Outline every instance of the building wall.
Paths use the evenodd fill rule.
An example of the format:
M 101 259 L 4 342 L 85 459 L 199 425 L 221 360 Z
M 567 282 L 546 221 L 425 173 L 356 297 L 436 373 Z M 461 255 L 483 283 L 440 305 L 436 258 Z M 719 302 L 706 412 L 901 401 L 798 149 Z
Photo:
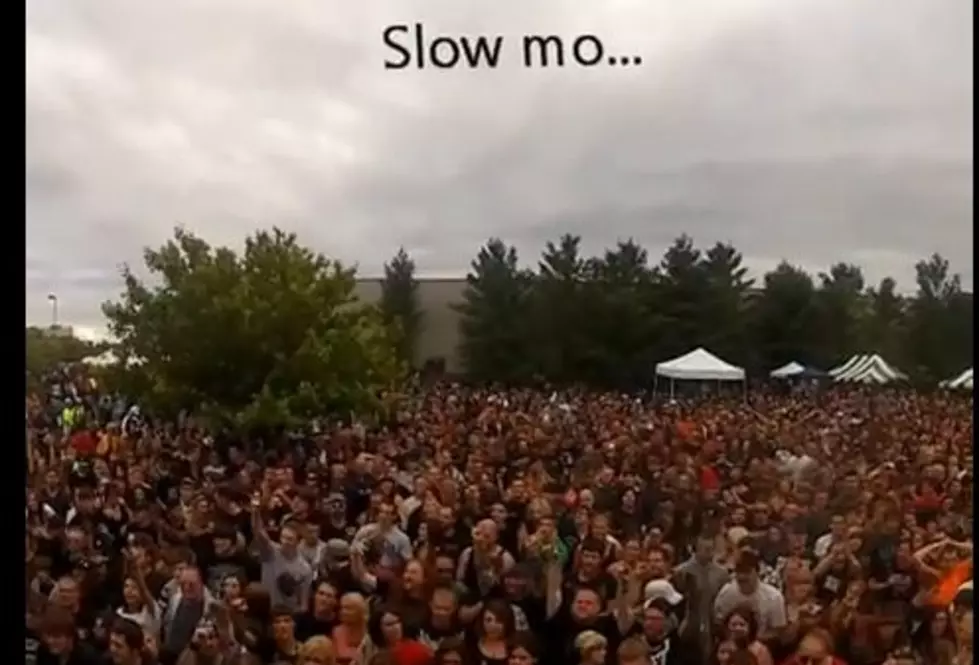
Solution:
M 450 372 L 457 372 L 461 370 L 458 357 L 460 315 L 452 309 L 452 305 L 461 303 L 466 280 L 459 278 L 455 279 L 418 279 L 418 300 L 422 314 L 421 329 L 419 334 L 416 363 L 419 367 L 429 360 L 441 358 L 445 361 L 445 369 Z M 381 296 L 381 279 L 359 279 L 356 284 L 355 293 L 359 299 L 371 303 L 378 303 Z

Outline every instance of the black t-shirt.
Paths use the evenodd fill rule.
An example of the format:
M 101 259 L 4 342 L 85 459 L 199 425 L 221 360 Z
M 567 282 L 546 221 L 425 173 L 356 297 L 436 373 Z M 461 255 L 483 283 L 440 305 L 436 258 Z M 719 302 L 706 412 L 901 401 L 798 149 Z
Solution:
M 371 489 L 369 482 L 365 479 L 351 478 L 345 487 L 343 492 L 345 496 L 347 507 L 347 522 L 354 522 L 358 516 L 367 511 L 370 503 Z
M 100 654 L 86 643 L 81 642 L 76 644 L 67 660 L 67 665 L 99 665 L 103 662 Z M 37 661 L 38 665 L 60 665 L 64 662 L 58 657 L 50 653 L 47 649 L 42 647 L 38 652 Z
M 480 649 L 477 642 L 467 642 L 469 659 L 465 662 L 475 665 L 505 665 L 508 661 L 508 657 L 492 658 L 484 654 Z
M 325 620 L 316 618 L 312 613 L 308 612 L 296 616 L 295 634 L 298 641 L 303 642 L 312 637 L 318 635 L 330 636 L 334 627 L 337 625 L 337 620 Z
M 918 592 L 919 588 L 917 577 L 913 570 L 905 569 L 897 564 L 892 574 L 878 581 L 891 582 L 888 586 L 881 590 L 879 597 L 882 602 L 899 602 L 909 604 Z
M 854 577 L 854 573 L 851 569 L 852 564 L 848 562 L 841 564 L 835 565 L 825 574 L 815 580 L 815 594 L 823 606 L 828 606 L 835 601 L 841 599 L 845 596 L 847 586 Z
M 615 619 L 610 614 L 602 614 L 586 624 L 578 621 L 571 615 L 567 600 L 555 615 L 545 622 L 542 638 L 544 649 L 543 665 L 564 665 L 578 661 L 578 655 L 574 643 L 579 634 L 587 630 L 598 632 L 608 640 L 608 653 L 615 653 L 621 638 Z
M 638 621 L 627 633 L 628 638 L 637 637 L 642 639 L 646 644 L 649 650 L 648 665 L 696 665 L 699 661 L 698 650 L 694 649 L 674 631 L 663 635 L 657 638 L 653 638 L 644 633 L 642 626 Z
M 56 490 L 50 493 L 47 489 L 43 489 L 38 498 L 39 504 L 46 504 L 59 515 L 63 517 L 66 515 L 71 506 L 71 500 L 67 493 L 62 490 Z
M 220 556 L 214 553 L 212 549 L 206 552 L 206 556 L 198 556 L 198 564 L 204 575 L 205 584 L 215 596 L 219 596 L 223 582 L 228 576 L 233 575 L 245 581 L 249 580 L 249 569 L 251 561 L 246 555 L 238 553 Z
M 615 522 L 618 533 L 624 538 L 632 538 L 641 536 L 643 523 L 642 517 L 636 510 L 630 513 L 619 509 L 616 515 Z
M 524 613 L 532 633 L 539 634 L 544 630 L 546 622 L 546 607 L 544 601 L 540 598 L 532 596 L 529 596 L 516 600 L 509 601 Z
M 896 538 L 889 536 L 880 536 L 870 543 L 868 548 L 869 554 L 869 573 L 870 577 L 880 580 L 886 580 L 894 570 L 896 560 L 898 544 Z
M 151 522 L 146 522 L 141 524 L 133 521 L 130 521 L 122 526 L 120 534 L 123 541 L 127 541 L 129 537 L 138 534 L 144 534 L 154 542 L 158 542 L 158 532 L 156 526 Z
M 681 640 L 675 635 L 670 635 L 661 640 L 651 640 L 645 637 L 644 639 L 649 649 L 648 660 L 649 665 L 692 665 L 695 661 L 685 656 L 688 652 Z
M 297 665 L 299 662 L 299 643 L 297 640 L 288 651 L 284 651 L 277 647 L 272 650 L 265 662 L 271 665 Z
M 430 615 L 426 615 L 421 624 L 417 637 L 418 641 L 429 647 L 433 652 L 437 650 L 441 642 L 450 638 L 458 638 L 464 635 L 463 627 L 458 622 L 455 616 L 452 622 L 446 627 L 439 627 L 433 624 Z
M 321 524 L 320 535 L 320 539 L 324 542 L 335 539 L 351 541 L 356 532 L 357 527 L 347 523 L 345 519 L 340 525 L 328 519 Z
M 349 565 L 344 565 L 337 568 L 328 569 L 326 577 L 326 580 L 336 588 L 338 595 L 342 595 L 349 592 L 363 592 L 362 585 L 355 578 Z
M 603 570 L 598 576 L 588 581 L 581 580 L 576 576 L 572 577 L 565 582 L 564 595 L 569 598 L 573 597 L 575 588 L 585 586 L 594 589 L 600 594 L 603 600 L 607 602 L 615 598 L 618 588 L 618 583 L 612 576 Z

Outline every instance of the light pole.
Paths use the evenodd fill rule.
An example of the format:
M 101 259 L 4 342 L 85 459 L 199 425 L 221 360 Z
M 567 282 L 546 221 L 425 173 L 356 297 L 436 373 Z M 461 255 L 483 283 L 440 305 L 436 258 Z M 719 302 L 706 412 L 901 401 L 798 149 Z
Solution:
M 51 305 L 52 325 L 52 328 L 58 328 L 58 299 L 57 295 L 53 293 L 49 293 L 47 297 L 48 300 Z

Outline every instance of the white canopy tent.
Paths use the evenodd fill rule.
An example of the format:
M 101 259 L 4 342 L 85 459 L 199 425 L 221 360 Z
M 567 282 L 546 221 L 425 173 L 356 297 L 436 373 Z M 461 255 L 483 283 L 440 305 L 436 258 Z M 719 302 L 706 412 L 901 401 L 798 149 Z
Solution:
M 943 382 L 942 382 L 941 386 L 951 389 L 973 390 L 973 368 L 968 368 L 956 377 Z
M 906 379 L 906 375 L 893 367 L 877 354 L 858 354 L 849 359 L 846 363 L 829 371 L 830 376 L 837 382 L 885 384 Z
M 670 386 L 670 397 L 674 395 L 675 380 L 715 381 L 720 382 L 736 381 L 745 382 L 746 376 L 744 369 L 731 364 L 719 358 L 703 348 L 699 347 L 679 357 L 656 364 L 655 370 L 654 393 L 660 377 L 669 378 Z
M 114 353 L 110 350 L 108 350 L 96 356 L 90 356 L 82 359 L 82 363 L 90 366 L 103 367 L 114 365 L 118 363 L 118 359 Z
M 796 376 L 805 372 L 806 368 L 798 362 L 792 361 L 770 372 L 770 377 L 780 379 Z
M 100 354 L 83 358 L 81 362 L 92 367 L 107 367 L 116 365 L 120 363 L 119 357 L 111 350 L 107 350 Z M 130 357 L 126 364 L 127 367 L 133 367 L 142 364 L 143 360 L 138 358 Z

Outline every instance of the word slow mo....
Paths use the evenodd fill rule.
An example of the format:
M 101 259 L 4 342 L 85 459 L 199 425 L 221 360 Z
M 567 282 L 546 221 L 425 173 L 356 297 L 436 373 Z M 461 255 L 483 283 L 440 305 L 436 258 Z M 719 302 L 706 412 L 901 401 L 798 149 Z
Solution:
M 382 41 L 388 52 L 384 64 L 385 69 L 402 70 L 407 68 L 424 69 L 429 68 L 444 69 L 461 68 L 497 68 L 504 52 L 505 41 L 502 35 L 429 35 L 421 23 L 411 25 L 399 24 L 389 26 L 382 32 Z M 591 67 L 598 65 L 631 66 L 643 64 L 639 56 L 613 56 L 608 54 L 601 40 L 595 35 L 586 34 L 567 39 L 554 35 L 525 35 L 520 38 L 520 65 L 534 68 L 574 66 Z

